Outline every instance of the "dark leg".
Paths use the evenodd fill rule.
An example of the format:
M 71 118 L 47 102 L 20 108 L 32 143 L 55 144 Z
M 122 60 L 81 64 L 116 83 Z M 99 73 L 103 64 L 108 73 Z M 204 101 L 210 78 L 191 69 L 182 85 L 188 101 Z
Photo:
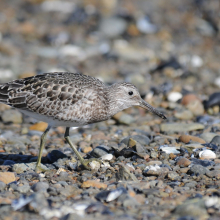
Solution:
M 41 137 L 40 147 L 40 151 L 39 152 L 36 166 L 35 170 L 36 172 L 44 170 L 41 168 L 41 159 L 43 150 L 45 145 L 46 137 L 51 127 L 48 125 L 47 129 L 45 130 Z
M 86 169 L 91 170 L 91 169 L 92 168 L 88 167 L 88 163 L 89 163 L 94 160 L 100 162 L 101 164 L 101 161 L 97 160 L 99 159 L 94 158 L 87 160 L 83 159 L 82 157 L 76 148 L 71 141 L 69 137 L 69 129 L 71 128 L 67 127 L 66 128 L 66 129 L 64 137 L 67 142 L 73 150 L 75 154 L 76 154 L 79 159 L 81 163 Z

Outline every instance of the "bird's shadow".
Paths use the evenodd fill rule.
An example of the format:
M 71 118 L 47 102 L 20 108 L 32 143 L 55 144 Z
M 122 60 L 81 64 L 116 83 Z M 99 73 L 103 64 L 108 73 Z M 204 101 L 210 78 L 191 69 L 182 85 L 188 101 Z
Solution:
M 8 166 L 13 167 L 14 164 L 20 164 L 25 163 L 23 164 L 36 163 L 37 161 L 38 156 L 28 155 L 18 154 L 0 153 L 0 166 Z M 41 163 L 44 164 L 52 164 L 56 163 L 59 159 L 68 158 L 70 157 L 58 150 L 53 150 L 44 157 L 41 158 Z

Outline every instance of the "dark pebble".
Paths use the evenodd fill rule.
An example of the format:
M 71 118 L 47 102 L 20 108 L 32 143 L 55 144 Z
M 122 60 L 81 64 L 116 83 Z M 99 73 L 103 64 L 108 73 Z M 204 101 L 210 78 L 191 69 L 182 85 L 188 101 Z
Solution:
M 123 139 L 120 143 L 121 144 L 123 143 L 127 146 L 129 142 L 130 137 L 131 138 L 142 145 L 149 145 L 150 141 L 150 140 L 147 136 L 141 135 L 131 135 L 133 136 L 129 136 Z
M 220 136 L 215 136 L 211 141 L 210 143 L 215 145 L 219 147 L 220 145 Z
M 32 190 L 36 192 L 43 191 L 47 191 L 48 187 L 49 189 L 49 184 L 46 182 L 38 182 L 34 184 L 31 188 Z
M 6 186 L 6 184 L 4 182 L 0 181 L 0 191 L 4 190 Z
M 204 175 L 210 171 L 205 167 L 204 167 L 201 165 L 194 165 L 190 168 L 189 172 L 192 174 L 196 175 L 196 176 L 200 175 Z
M 98 158 L 104 155 L 109 153 L 110 148 L 109 147 L 104 145 L 99 145 L 101 146 L 98 146 L 94 149 L 91 151 L 90 155 L 94 157 Z
M 5 160 L 3 164 L 4 165 L 11 165 L 15 164 L 15 162 L 11 160 Z

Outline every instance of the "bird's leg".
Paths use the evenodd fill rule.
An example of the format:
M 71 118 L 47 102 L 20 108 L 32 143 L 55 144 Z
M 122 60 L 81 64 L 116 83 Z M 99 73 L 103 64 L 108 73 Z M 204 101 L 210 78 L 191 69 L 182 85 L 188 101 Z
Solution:
M 46 137 L 51 127 L 48 125 L 47 129 L 45 130 L 41 137 L 40 147 L 40 151 L 39 152 L 37 161 L 35 170 L 36 172 L 43 171 L 44 171 L 41 167 L 41 159 L 43 150 L 45 145 Z
M 78 151 L 71 141 L 69 137 L 69 129 L 71 128 L 67 127 L 66 128 L 66 129 L 64 137 L 67 142 L 73 150 L 75 154 L 76 154 L 79 159 L 81 163 L 86 169 L 91 170 L 91 169 L 88 165 L 90 162 L 95 161 L 99 161 L 97 162 L 101 163 L 101 161 L 95 158 L 92 158 L 87 160 L 83 159 L 83 158 Z

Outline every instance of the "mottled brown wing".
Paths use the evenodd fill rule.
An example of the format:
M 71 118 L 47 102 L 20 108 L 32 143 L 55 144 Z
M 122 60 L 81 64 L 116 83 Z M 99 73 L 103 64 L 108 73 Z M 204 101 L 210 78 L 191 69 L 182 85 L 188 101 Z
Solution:
M 101 81 L 95 78 L 77 73 L 47 73 L 41 75 L 13 81 L 2 85 L 0 85 L 0 101 L 13 107 L 34 112 L 45 115 L 54 117 L 60 113 L 74 105 L 75 103 L 84 98 L 86 92 L 91 86 L 93 83 L 97 88 L 105 86 Z

